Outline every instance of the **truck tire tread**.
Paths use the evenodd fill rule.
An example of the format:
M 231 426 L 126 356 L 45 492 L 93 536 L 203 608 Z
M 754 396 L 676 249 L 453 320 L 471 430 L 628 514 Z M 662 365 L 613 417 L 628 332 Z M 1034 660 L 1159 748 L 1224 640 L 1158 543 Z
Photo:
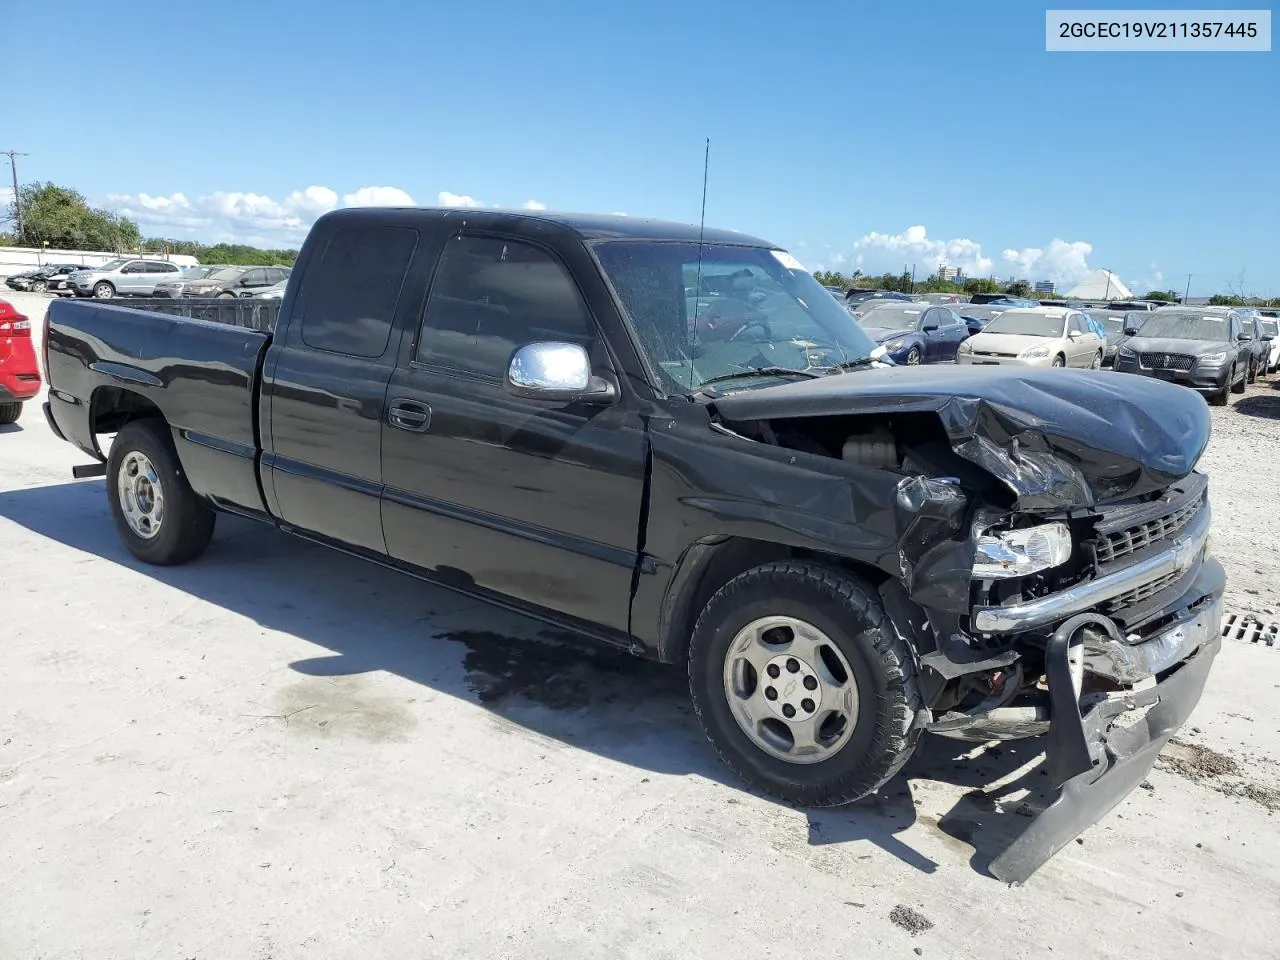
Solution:
M 8 402 L 0 403 L 0 425 L 6 425 L 14 423 L 19 419 L 23 405 L 21 401 Z
M 783 799 L 808 806 L 835 806 L 850 803 L 873 793 L 898 774 L 916 750 L 922 729 L 917 720 L 925 709 L 914 652 L 886 614 L 874 588 L 862 578 L 827 563 L 794 560 L 769 563 L 749 570 L 729 581 L 712 596 L 697 619 L 691 641 L 688 662 L 689 681 L 696 715 L 721 760 L 743 780 Z M 747 764 L 736 748 L 725 742 L 726 738 L 699 689 L 709 669 L 714 677 L 713 692 L 719 685 L 724 661 L 707 662 L 715 630 L 724 611 L 733 611 L 765 595 L 795 596 L 800 590 L 823 599 L 851 619 L 849 637 L 870 639 L 879 689 L 864 691 L 859 683 L 860 700 L 872 694 L 876 699 L 875 726 L 869 748 L 860 756 L 845 756 L 851 742 L 830 760 L 791 769 L 798 773 L 838 764 L 842 769 L 816 782 L 785 781 L 764 775 Z M 743 736 L 735 727 L 727 732 L 730 738 Z M 744 740 L 748 752 L 759 750 Z
M 179 565 L 193 560 L 205 550 L 211 541 L 217 514 L 197 497 L 187 480 L 176 452 L 168 424 L 158 416 L 128 422 L 117 434 L 111 446 L 107 471 L 107 495 L 117 530 L 128 549 L 138 559 L 154 565 Z M 153 539 L 146 539 L 134 533 L 125 519 L 120 505 L 116 479 L 124 456 L 129 450 L 138 450 L 149 458 L 160 477 L 165 499 L 165 511 L 159 532 Z

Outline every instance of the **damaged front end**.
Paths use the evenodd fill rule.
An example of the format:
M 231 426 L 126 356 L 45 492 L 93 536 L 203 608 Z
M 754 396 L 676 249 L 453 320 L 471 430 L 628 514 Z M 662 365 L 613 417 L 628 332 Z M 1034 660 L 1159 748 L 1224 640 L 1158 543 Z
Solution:
M 1193 470 L 1210 433 L 1207 412 L 1199 398 L 1177 389 L 1131 391 L 1097 376 L 990 374 L 975 398 L 972 378 L 944 374 L 927 390 L 884 387 L 896 371 L 866 391 L 855 377 L 839 377 L 853 393 L 808 404 L 805 417 L 791 398 L 823 393 L 821 382 L 783 388 L 784 397 L 738 394 L 716 401 L 716 412 L 735 431 L 786 444 L 807 436 L 831 450 L 830 435 L 845 432 L 842 459 L 899 473 L 894 505 L 899 547 L 880 590 L 889 614 L 917 651 L 930 715 L 926 729 L 940 735 L 979 742 L 1045 736 L 1046 772 L 1059 795 L 1016 841 L 989 866 L 994 877 L 1020 883 L 1145 779 L 1157 755 L 1195 707 L 1220 644 L 1218 628 L 1226 574 L 1208 552 L 1210 517 L 1206 478 Z M 771 408 L 772 418 L 738 419 Z

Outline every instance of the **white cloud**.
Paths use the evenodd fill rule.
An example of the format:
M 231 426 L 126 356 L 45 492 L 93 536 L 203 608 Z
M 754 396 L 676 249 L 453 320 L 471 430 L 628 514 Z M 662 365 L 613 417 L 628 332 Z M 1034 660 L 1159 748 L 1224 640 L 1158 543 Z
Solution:
M 909 270 L 914 263 L 918 274 L 928 275 L 944 264 L 960 268 L 968 276 L 986 276 L 990 271 L 994 261 L 982 255 L 981 244 L 965 238 L 937 240 L 928 237 L 926 227 L 922 225 L 914 225 L 897 234 L 869 233 L 853 243 L 854 258 L 853 263 L 867 273 L 875 273 L 900 270 L 905 262 Z
M 548 209 L 546 204 L 536 200 L 531 199 L 524 202 L 521 209 L 532 211 L 543 211 Z
M 629 215 L 625 212 L 620 211 L 616 211 L 610 214 L 613 216 L 620 216 L 624 217 Z
M 437 197 L 437 202 L 439 206 L 446 207 L 452 207 L 475 208 L 482 207 L 485 205 L 470 195 L 461 195 L 453 193 L 449 191 L 440 191 Z
M 348 207 L 387 206 L 414 206 L 415 202 L 411 195 L 397 187 L 379 186 L 368 186 L 360 188 L 353 193 L 344 195 L 344 205 Z
M 1052 280 L 1060 287 L 1065 288 L 1075 285 L 1091 271 L 1086 259 L 1093 249 L 1090 243 L 1080 241 L 1070 242 L 1054 239 L 1044 248 L 1005 249 L 1002 254 L 1002 262 L 1020 278 L 1032 280 Z

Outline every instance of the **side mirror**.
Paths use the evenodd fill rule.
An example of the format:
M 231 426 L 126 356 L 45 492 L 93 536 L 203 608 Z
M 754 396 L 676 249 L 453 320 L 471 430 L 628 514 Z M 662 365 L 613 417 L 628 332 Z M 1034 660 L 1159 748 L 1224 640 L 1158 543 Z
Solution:
M 566 402 L 580 400 L 595 403 L 608 403 L 617 398 L 617 387 L 608 379 L 592 374 L 590 360 L 586 350 L 578 344 L 545 341 L 531 343 L 517 349 L 511 359 L 504 382 L 505 389 L 514 396 L 531 399 Z
M 1124 328 L 1124 336 L 1129 337 L 1136 335 L 1139 329 L 1135 326 L 1129 326 Z
M 1261 338 L 1262 342 L 1271 342 L 1275 339 L 1271 334 L 1263 334 Z
M 939 323 L 932 321 L 927 322 L 921 327 L 921 331 L 927 333 L 937 331 L 939 328 Z
M 1252 339 L 1252 334 L 1243 331 L 1238 334 L 1237 339 L 1240 341 L 1248 341 Z
M 1073 330 L 1068 333 L 1069 338 L 1073 340 L 1080 339 L 1083 335 L 1081 331 Z

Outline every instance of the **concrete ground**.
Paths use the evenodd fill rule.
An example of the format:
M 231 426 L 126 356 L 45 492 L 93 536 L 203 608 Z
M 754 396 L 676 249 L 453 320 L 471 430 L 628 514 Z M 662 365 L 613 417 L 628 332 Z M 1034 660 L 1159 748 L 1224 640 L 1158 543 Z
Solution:
M 34 403 L 15 427 L 0 428 L 0 583 L 4 655 L 0 676 L 0 958 L 184 958 L 557 957 L 1077 957 L 1274 958 L 1280 934 L 1279 649 L 1227 642 L 1192 722 L 1144 786 L 1018 889 L 991 880 L 982 868 L 1027 821 L 1015 811 L 1046 798 L 1028 745 L 961 757 L 964 745 L 933 739 L 882 796 L 842 810 L 797 810 L 746 790 L 721 767 L 695 725 L 679 673 L 545 634 L 543 627 L 364 563 L 223 517 L 208 555 L 185 568 L 146 568 L 129 557 L 111 527 L 102 480 L 72 481 L 69 468 L 84 458 L 52 436 Z M 1280 588 L 1274 556 L 1280 395 L 1263 385 L 1214 414 L 1216 435 L 1205 460 L 1215 496 L 1215 546 L 1230 568 L 1234 609 L 1270 610 Z M 39 319 L 41 298 L 9 297 Z

